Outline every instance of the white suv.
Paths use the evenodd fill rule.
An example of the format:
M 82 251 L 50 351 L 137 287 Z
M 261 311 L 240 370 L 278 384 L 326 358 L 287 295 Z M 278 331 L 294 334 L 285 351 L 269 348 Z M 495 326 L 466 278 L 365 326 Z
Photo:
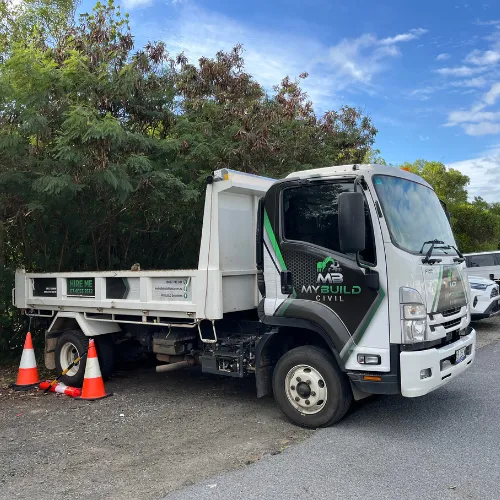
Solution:
M 499 286 L 493 281 L 482 277 L 474 276 L 470 276 L 468 277 L 471 290 L 472 304 L 471 314 L 472 320 L 477 320 L 491 317 L 500 314 L 500 301 Z

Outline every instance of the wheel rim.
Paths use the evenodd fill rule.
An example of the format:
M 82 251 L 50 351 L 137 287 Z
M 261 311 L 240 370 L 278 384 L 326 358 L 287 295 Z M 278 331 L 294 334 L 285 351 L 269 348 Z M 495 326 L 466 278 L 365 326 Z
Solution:
M 72 362 L 79 356 L 78 350 L 74 344 L 70 342 L 66 342 L 62 347 L 60 353 L 60 363 L 62 371 L 69 367 Z M 78 363 L 68 371 L 66 375 L 73 376 L 77 374 L 79 369 L 79 363 Z
M 294 367 L 289 371 L 285 378 L 285 391 L 288 399 L 293 407 L 302 414 L 309 415 L 320 412 L 326 404 L 327 400 L 327 386 L 324 378 L 318 370 L 308 365 L 302 364 Z

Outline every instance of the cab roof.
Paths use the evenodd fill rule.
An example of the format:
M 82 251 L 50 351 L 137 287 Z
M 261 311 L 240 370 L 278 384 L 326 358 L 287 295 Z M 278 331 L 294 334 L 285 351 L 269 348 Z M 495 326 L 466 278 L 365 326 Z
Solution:
M 370 176 L 379 174 L 402 178 L 422 184 L 432 189 L 432 188 L 422 177 L 397 167 L 374 164 L 351 164 L 345 165 L 327 167 L 300 171 L 289 174 L 286 178 L 288 179 L 326 178 L 348 174 L 355 175 L 364 174 Z

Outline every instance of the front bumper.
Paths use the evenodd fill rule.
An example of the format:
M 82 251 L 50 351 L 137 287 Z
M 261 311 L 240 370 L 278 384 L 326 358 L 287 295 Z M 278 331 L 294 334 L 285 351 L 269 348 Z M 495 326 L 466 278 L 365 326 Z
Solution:
M 473 320 L 489 318 L 490 317 L 495 316 L 500 314 L 500 300 L 497 295 L 491 302 L 485 310 L 481 311 L 479 307 L 481 304 L 481 300 L 476 307 L 471 309 L 471 317 Z
M 408 397 L 417 397 L 428 393 L 447 383 L 463 372 L 471 365 L 475 358 L 476 336 L 475 330 L 471 329 L 469 334 L 460 338 L 458 341 L 440 348 L 433 348 L 420 351 L 406 351 L 400 353 L 401 395 Z M 471 345 L 471 350 L 464 360 L 458 364 L 453 364 L 453 359 L 457 350 Z M 432 375 L 424 379 L 419 378 L 421 371 L 429 368 L 432 370 Z

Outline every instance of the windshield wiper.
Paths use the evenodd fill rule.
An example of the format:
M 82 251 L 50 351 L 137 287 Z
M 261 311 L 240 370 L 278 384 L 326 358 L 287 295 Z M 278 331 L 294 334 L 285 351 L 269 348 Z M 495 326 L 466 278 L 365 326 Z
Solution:
M 422 261 L 423 265 L 428 263 L 432 265 L 432 264 L 441 262 L 441 259 L 431 259 L 432 252 L 436 245 L 444 245 L 444 242 L 436 239 L 424 242 L 420 251 L 421 255 L 425 246 L 426 245 L 430 244 L 430 247 Z M 443 248 L 443 247 L 435 247 L 437 248 Z
M 447 250 L 453 249 L 457 253 L 458 257 L 456 257 L 452 260 L 456 263 L 461 263 L 465 261 L 463 254 L 458 250 L 458 248 L 452 245 L 446 244 L 442 241 L 436 239 L 424 242 L 420 251 L 422 255 L 425 245 L 431 245 L 425 256 L 422 260 L 422 263 L 426 264 L 427 263 L 432 264 L 441 262 L 442 259 L 432 259 L 430 258 L 434 249 L 438 249 Z M 439 247 L 435 245 L 444 245 Z
M 458 248 L 452 245 L 449 245 L 451 249 L 455 250 L 458 256 L 453 259 L 453 261 L 457 263 L 461 263 L 465 261 L 465 257 L 463 255 L 458 249 Z

